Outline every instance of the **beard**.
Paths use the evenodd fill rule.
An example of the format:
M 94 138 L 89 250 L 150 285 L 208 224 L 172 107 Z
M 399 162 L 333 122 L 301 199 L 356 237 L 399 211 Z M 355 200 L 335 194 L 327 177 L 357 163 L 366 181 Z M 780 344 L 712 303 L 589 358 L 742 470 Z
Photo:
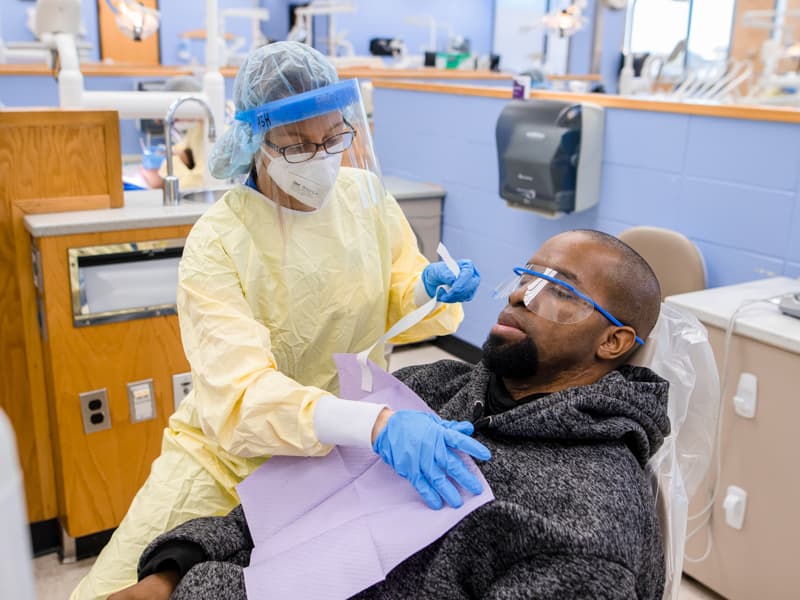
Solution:
M 527 338 L 518 342 L 506 342 L 501 337 L 490 333 L 482 348 L 483 354 L 482 359 L 489 370 L 498 376 L 516 379 L 533 377 L 537 373 L 539 365 L 538 350 L 533 340 Z

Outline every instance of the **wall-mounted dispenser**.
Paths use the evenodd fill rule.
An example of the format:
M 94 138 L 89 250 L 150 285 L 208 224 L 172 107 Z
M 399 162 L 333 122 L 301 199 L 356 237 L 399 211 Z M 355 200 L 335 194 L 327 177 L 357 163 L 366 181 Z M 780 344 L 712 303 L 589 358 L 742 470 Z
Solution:
M 499 193 L 511 206 L 528 209 L 550 218 L 588 209 L 596 204 L 599 198 L 604 130 L 604 112 L 602 107 L 586 103 L 580 104 L 546 100 L 520 100 L 509 102 L 500 115 L 496 128 L 496 138 L 499 163 Z

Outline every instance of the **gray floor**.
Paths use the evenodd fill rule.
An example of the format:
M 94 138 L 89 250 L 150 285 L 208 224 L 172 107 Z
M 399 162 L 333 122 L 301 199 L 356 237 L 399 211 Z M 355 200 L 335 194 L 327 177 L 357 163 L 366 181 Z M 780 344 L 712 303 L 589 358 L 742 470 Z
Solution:
M 60 565 L 56 553 L 34 559 L 34 572 L 38 600 L 66 600 L 72 590 L 88 571 L 95 559 L 88 559 L 71 564 Z M 396 350 L 391 354 L 390 369 L 393 371 L 409 365 L 433 362 L 446 358 L 456 358 L 432 345 L 420 345 Z M 680 591 L 680 600 L 719 600 L 720 597 L 691 579 L 684 577 Z

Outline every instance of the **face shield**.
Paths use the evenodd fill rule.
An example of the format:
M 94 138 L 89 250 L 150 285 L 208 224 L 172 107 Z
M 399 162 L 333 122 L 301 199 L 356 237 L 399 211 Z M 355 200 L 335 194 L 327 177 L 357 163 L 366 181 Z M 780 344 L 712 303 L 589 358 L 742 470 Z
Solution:
M 523 302 L 527 309 L 539 316 L 553 322 L 561 324 L 574 324 L 587 319 L 596 310 L 612 323 L 620 328 L 625 325 L 589 297 L 576 289 L 573 285 L 565 281 L 565 277 L 554 269 L 540 265 L 528 264 L 525 268 L 521 267 L 513 268 L 516 277 L 494 288 L 493 299 L 506 298 L 519 289 L 524 289 Z M 641 346 L 645 342 L 636 335 L 635 342 Z
M 284 192 L 310 207 L 320 209 L 329 199 L 343 173 L 347 179 L 347 189 L 339 189 L 341 193 L 357 195 L 362 207 L 376 202 L 383 196 L 379 170 L 373 149 L 370 132 L 357 81 L 348 80 L 264 104 L 256 108 L 237 113 L 236 120 L 249 126 L 251 133 L 262 141 L 255 159 L 264 165 L 271 180 Z

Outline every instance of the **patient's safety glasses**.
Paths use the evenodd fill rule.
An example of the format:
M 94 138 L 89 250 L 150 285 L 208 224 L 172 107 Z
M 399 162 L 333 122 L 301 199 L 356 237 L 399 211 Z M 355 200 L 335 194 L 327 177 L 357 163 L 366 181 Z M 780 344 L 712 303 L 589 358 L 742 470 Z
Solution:
M 577 323 L 587 318 L 596 310 L 616 326 L 623 327 L 622 323 L 588 296 L 579 291 L 573 286 L 561 279 L 561 275 L 556 270 L 539 265 L 530 264 L 525 267 L 517 267 L 513 269 L 516 277 L 498 286 L 493 293 L 493 299 L 506 298 L 520 288 L 524 288 L 524 304 L 527 309 L 541 317 L 556 323 L 567 324 Z M 637 344 L 643 345 L 644 341 L 636 335 L 635 340 Z

